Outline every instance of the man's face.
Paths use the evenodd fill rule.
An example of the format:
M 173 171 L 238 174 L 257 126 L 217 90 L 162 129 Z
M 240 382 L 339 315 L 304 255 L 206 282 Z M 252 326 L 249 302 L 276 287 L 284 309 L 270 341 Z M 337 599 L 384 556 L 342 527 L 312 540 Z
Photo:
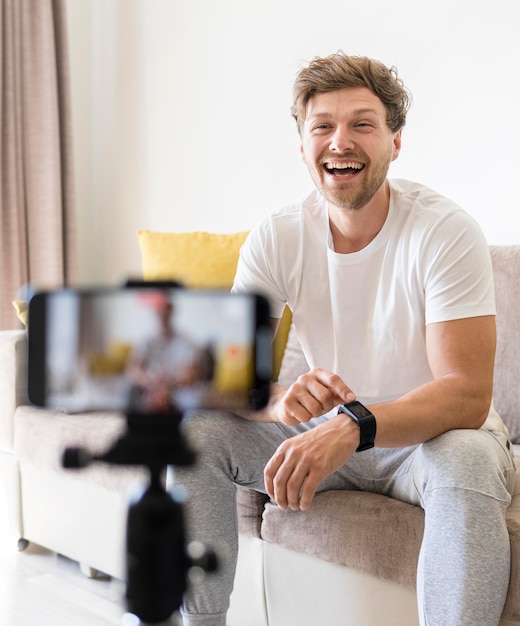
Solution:
M 301 133 L 301 151 L 314 183 L 329 203 L 341 209 L 359 209 L 366 205 L 385 181 L 390 163 L 398 156 L 401 143 L 401 131 L 392 132 L 386 122 L 387 113 L 383 103 L 375 94 L 365 87 L 341 89 L 313 96 L 308 102 L 306 118 Z

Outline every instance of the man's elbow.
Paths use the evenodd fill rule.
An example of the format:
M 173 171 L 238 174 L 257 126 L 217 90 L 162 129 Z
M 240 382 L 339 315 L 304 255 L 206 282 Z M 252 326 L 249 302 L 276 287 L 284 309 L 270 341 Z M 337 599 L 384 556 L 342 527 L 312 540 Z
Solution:
M 486 391 L 479 390 L 481 391 L 475 394 L 469 404 L 468 409 L 468 428 L 478 429 L 482 427 L 488 417 L 492 401 L 492 390 Z

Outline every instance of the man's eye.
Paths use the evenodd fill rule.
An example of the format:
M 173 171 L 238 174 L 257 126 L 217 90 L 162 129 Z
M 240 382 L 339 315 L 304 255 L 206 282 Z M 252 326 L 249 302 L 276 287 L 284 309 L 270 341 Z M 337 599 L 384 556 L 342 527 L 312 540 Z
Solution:
M 323 123 L 325 124 L 320 124 L 315 126 L 314 129 L 314 131 L 322 131 L 330 129 L 330 126 L 331 125 Z

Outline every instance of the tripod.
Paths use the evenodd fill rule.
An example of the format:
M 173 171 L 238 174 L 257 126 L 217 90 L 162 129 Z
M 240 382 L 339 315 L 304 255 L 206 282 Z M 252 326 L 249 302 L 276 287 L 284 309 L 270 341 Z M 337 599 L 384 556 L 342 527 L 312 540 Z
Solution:
M 143 465 L 149 469 L 149 483 L 140 500 L 129 505 L 126 530 L 127 576 L 125 596 L 128 610 L 139 618 L 142 624 L 172 624 L 172 620 L 178 620 L 178 611 L 188 584 L 188 571 L 194 566 L 208 572 L 217 570 L 216 555 L 200 546 L 186 546 L 182 502 L 167 492 L 164 485 L 164 476 L 168 465 L 189 466 L 195 462 L 195 455 L 180 431 L 182 416 L 180 410 L 166 415 L 159 414 L 147 415 L 127 413 L 127 430 L 104 454 L 92 455 L 82 448 L 69 448 L 64 451 L 63 466 L 67 468 L 85 467 L 94 461 L 120 465 Z

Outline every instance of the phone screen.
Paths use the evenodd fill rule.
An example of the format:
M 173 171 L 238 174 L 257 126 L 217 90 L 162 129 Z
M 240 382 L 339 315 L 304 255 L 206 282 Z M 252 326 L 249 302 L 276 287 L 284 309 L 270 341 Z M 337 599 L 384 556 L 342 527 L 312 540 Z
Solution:
M 116 410 L 137 414 L 166 414 L 176 410 L 184 411 L 199 408 L 235 410 L 244 408 L 261 409 L 268 401 L 272 365 L 269 308 L 265 299 L 258 295 L 145 286 L 95 290 L 76 290 L 68 289 L 38 293 L 31 300 L 29 310 L 29 361 L 28 384 L 29 399 L 36 405 L 71 411 Z

